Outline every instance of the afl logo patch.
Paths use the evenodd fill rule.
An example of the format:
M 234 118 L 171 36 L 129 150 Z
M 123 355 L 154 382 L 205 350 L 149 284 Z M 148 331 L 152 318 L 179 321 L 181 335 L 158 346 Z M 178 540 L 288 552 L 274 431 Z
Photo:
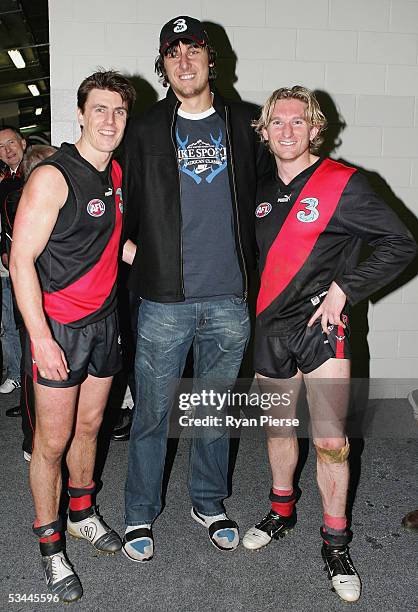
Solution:
M 272 209 L 272 205 L 270 203 L 266 202 L 258 205 L 255 214 L 257 218 L 260 218 L 264 217 L 270 213 Z
M 99 217 L 103 215 L 105 211 L 105 206 L 104 202 L 99 199 L 92 199 L 87 205 L 87 210 L 88 214 L 94 217 Z

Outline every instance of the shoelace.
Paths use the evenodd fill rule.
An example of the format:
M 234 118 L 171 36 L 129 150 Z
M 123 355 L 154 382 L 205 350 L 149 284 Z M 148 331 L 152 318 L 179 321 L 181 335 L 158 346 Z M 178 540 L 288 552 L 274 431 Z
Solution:
M 58 567 L 60 559 L 62 558 L 58 555 L 53 555 L 50 562 L 51 564 L 52 582 L 55 583 L 59 578 L 60 577 L 59 572 L 59 567 Z
M 261 530 L 266 531 L 272 532 L 272 533 L 280 527 L 282 526 L 280 522 L 281 517 L 278 515 L 273 515 L 269 513 L 261 520 L 260 525 Z

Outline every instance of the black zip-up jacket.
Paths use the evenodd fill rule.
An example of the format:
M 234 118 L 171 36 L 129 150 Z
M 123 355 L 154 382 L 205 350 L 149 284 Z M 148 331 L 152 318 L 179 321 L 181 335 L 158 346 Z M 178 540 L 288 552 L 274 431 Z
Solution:
M 166 303 L 184 301 L 184 293 L 182 263 L 182 231 L 180 181 L 175 134 L 176 117 L 180 102 L 170 88 L 165 99 L 156 103 L 143 115 L 129 124 L 124 145 L 124 174 L 126 181 L 124 188 L 125 223 L 124 238 L 130 237 L 137 245 L 137 252 L 129 277 L 128 286 L 137 296 L 154 301 Z M 232 200 L 236 249 L 243 277 L 244 299 L 248 295 L 248 270 L 255 268 L 254 208 L 258 176 L 264 174 L 271 165 L 271 158 L 251 127 L 251 121 L 258 117 L 259 109 L 254 105 L 242 102 L 225 102 L 216 91 L 213 104 L 216 111 L 225 122 L 226 128 L 228 171 Z
M 12 230 L 17 207 L 24 184 L 24 177 L 20 165 L 17 169 L 13 179 L 11 171 L 8 167 L 4 177 L 0 184 L 1 237 L 0 244 L 0 254 L 10 253 Z

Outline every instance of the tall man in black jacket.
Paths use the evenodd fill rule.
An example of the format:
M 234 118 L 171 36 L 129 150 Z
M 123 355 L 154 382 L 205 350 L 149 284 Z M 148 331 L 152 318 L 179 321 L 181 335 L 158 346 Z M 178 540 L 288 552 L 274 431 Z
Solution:
M 251 132 L 250 124 L 257 110 L 250 104 L 225 102 L 211 86 L 215 73 L 215 54 L 201 23 L 193 18 L 182 16 L 171 20 L 161 29 L 160 54 L 156 61 L 156 72 L 170 88 L 165 99 L 157 103 L 137 122 L 130 126 L 126 143 L 126 175 L 128 179 L 128 219 L 135 217 L 138 225 L 137 250 L 129 282 L 130 289 L 143 300 L 139 308 L 136 362 L 136 406 L 130 439 L 128 473 L 126 487 L 126 530 L 123 550 L 132 561 L 146 561 L 152 557 L 154 546 L 151 525 L 161 510 L 161 489 L 167 442 L 169 413 L 173 400 L 174 382 L 181 378 L 187 354 L 192 345 L 194 353 L 194 390 L 226 390 L 232 387 L 238 374 L 250 330 L 247 307 L 248 271 L 254 264 L 254 240 L 253 215 L 257 172 L 266 161 L 265 155 Z M 202 428 L 192 440 L 188 483 L 192 504 L 191 517 L 207 529 L 212 545 L 222 550 L 234 550 L 239 544 L 238 525 L 226 517 L 223 501 L 228 495 L 227 478 L 229 445 L 228 432 L 221 428 Z M 205 408 L 201 403 L 196 415 L 218 414 L 214 406 Z

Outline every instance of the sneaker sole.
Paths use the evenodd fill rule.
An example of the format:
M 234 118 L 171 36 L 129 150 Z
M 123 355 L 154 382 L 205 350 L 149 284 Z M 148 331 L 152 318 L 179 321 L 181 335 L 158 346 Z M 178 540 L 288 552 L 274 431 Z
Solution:
M 63 600 L 58 600 L 60 601 L 56 603 L 58 603 L 63 604 L 67 606 L 72 606 L 70 605 L 80 601 L 81 598 L 82 600 L 83 594 L 82 594 L 77 598 L 69 601 Z
M 126 557 L 131 561 L 138 563 L 146 563 L 152 560 L 154 556 L 154 555 L 146 559 L 141 560 L 131 557 L 125 550 L 124 546 L 122 546 L 122 551 L 125 556 Z
M 109 556 L 113 556 L 122 550 L 120 549 L 116 551 L 104 551 L 97 548 L 88 540 L 87 539 L 80 536 L 75 535 L 67 530 L 67 532 L 73 540 L 83 540 L 87 542 L 93 547 L 96 552 L 102 555 Z

